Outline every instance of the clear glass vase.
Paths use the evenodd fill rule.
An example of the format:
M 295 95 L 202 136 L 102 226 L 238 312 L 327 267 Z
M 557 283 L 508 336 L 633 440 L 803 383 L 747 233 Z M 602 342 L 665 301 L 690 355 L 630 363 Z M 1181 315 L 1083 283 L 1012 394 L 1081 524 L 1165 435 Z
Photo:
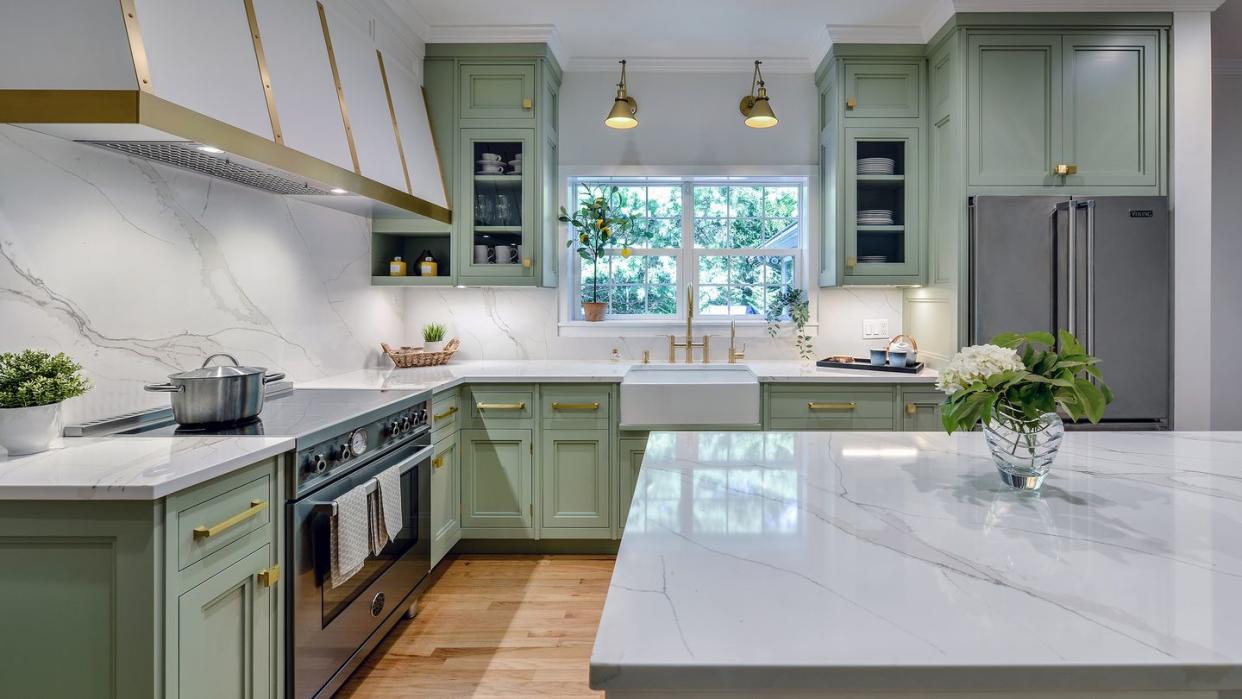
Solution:
M 1045 413 L 1035 420 L 1024 419 L 1021 414 L 1006 408 L 997 408 L 992 419 L 983 429 L 986 440 L 1002 480 L 1012 488 L 1024 490 L 1038 490 L 1042 485 L 1057 455 L 1064 433 L 1064 424 L 1057 413 Z

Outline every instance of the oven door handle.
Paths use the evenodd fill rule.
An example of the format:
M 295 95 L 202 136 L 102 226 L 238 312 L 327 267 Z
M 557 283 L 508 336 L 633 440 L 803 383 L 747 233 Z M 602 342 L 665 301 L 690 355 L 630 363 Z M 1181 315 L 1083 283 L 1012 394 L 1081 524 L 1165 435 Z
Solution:
M 430 459 L 434 453 L 434 445 L 428 445 L 401 461 L 398 465 L 401 475 L 405 475 L 419 463 Z M 321 501 L 312 503 L 313 512 L 335 516 L 337 512 L 337 503 L 333 501 Z M 366 484 L 368 494 L 374 492 L 378 487 L 378 481 L 373 476 Z

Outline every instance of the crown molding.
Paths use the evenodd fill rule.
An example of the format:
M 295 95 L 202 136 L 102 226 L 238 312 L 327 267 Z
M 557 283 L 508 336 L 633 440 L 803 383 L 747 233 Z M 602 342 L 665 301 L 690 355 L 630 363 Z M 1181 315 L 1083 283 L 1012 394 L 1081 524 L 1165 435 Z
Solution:
M 561 64 L 565 65 L 569 57 L 555 25 L 433 25 L 428 27 L 427 33 L 424 37 L 427 43 L 546 43 L 552 53 Z
M 830 25 L 825 28 L 832 44 L 850 43 L 869 44 L 893 44 L 926 43 L 921 26 L 912 25 Z
M 700 58 L 626 57 L 627 69 L 632 72 L 697 73 L 750 73 L 754 67 L 754 58 Z M 789 73 L 811 73 L 815 67 L 807 58 L 771 58 L 757 57 L 762 63 L 762 71 L 766 74 Z M 618 57 L 582 57 L 571 59 L 565 70 L 576 72 L 614 72 L 618 70 Z
M 953 0 L 952 4 L 955 12 L 1152 12 L 1215 11 L 1225 0 L 1124 0 L 1120 1 L 1114 0 Z
M 1242 75 L 1242 58 L 1217 58 L 1213 60 L 1212 69 L 1213 74 L 1218 75 Z

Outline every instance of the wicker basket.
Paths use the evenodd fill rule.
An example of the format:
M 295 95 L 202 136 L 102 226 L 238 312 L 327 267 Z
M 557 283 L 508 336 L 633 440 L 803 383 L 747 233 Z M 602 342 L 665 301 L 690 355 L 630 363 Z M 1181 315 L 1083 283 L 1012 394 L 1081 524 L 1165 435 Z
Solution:
M 459 348 L 460 342 L 458 338 L 452 338 L 440 352 L 425 352 L 420 349 L 408 347 L 393 348 L 385 343 L 381 343 L 382 350 L 395 364 L 399 368 L 408 368 L 432 366 L 446 364 Z

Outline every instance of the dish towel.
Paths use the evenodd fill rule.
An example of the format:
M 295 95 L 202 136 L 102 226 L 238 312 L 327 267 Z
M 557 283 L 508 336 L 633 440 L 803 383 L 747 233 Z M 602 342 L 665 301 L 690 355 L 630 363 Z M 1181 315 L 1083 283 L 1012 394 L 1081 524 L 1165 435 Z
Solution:
M 376 475 L 377 486 L 373 501 L 371 543 L 371 553 L 378 554 L 391 541 L 395 539 L 403 525 L 401 482 L 400 466 L 394 466 Z
M 336 499 L 336 514 L 331 521 L 331 560 L 330 581 L 333 588 L 337 587 L 344 583 L 362 568 L 369 553 L 368 543 L 369 533 L 369 514 L 367 486 L 363 485 L 351 490 Z

